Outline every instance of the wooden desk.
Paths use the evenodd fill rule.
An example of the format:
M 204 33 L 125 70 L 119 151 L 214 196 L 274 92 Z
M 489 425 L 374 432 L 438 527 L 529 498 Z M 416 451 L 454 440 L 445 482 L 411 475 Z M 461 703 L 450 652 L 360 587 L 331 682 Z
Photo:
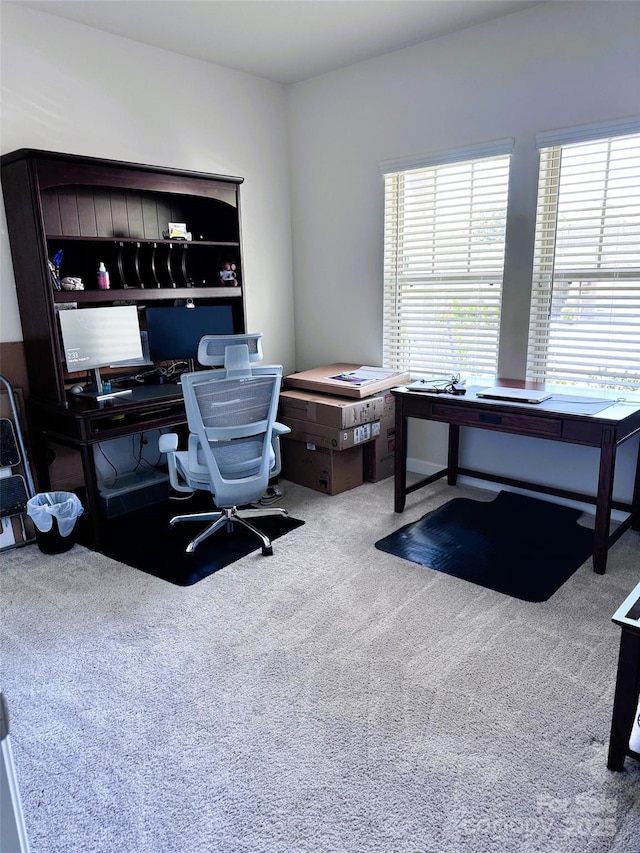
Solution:
M 143 386 L 133 389 L 132 394 L 100 402 L 79 398 L 71 399 L 67 407 L 33 398 L 28 402 L 35 453 L 35 462 L 40 488 L 45 491 L 51 487 L 46 449 L 48 441 L 77 450 L 80 454 L 86 490 L 87 511 L 93 544 L 99 551 L 101 544 L 102 515 L 93 447 L 101 442 L 167 427 L 174 428 L 187 422 L 181 388 L 176 383 L 160 386 Z
M 640 432 L 640 404 L 615 403 L 606 407 L 577 403 L 587 398 L 573 398 L 554 394 L 550 400 L 534 405 L 491 400 L 478 398 L 475 392 L 482 389 L 471 386 L 463 396 L 410 391 L 405 387 L 392 390 L 396 403 L 395 426 L 395 511 L 399 513 L 404 510 L 407 495 L 445 476 L 450 485 L 456 485 L 458 474 L 593 504 L 596 508 L 593 560 L 594 572 L 605 574 L 608 548 L 630 527 L 640 530 L 640 452 L 636 461 L 634 489 L 631 503 L 612 500 L 616 452 L 618 446 Z M 597 495 L 590 495 L 461 467 L 459 466 L 460 427 L 471 427 L 595 447 L 600 449 Z M 448 423 L 449 437 L 447 467 L 407 487 L 407 418 L 413 418 Z M 610 534 L 611 509 L 622 510 L 630 515 Z
M 618 771 L 623 769 L 626 756 L 630 756 L 640 760 L 640 754 L 631 750 L 629 744 L 640 694 L 640 584 L 638 584 L 611 619 L 622 628 L 617 674 L 607 765 L 609 769 Z

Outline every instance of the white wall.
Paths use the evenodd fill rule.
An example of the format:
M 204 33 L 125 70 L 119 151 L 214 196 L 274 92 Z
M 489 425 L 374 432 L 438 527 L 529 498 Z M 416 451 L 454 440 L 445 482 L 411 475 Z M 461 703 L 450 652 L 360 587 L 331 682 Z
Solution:
M 283 364 L 287 373 L 295 369 L 288 150 L 285 90 L 281 85 L 146 46 L 30 9 L 2 4 L 2 153 L 27 147 L 244 177 L 241 193 L 247 323 L 250 331 L 264 331 L 265 359 Z M 5 342 L 22 340 L 4 213 L 2 205 L 0 256 L 0 340 Z
M 507 258 L 501 367 L 503 375 L 517 376 L 523 365 L 536 182 L 535 132 L 614 118 L 640 112 L 639 5 L 633 2 L 549 2 L 465 31 L 298 84 L 286 89 L 259 79 L 134 43 L 38 12 L 5 4 L 2 8 L 2 152 L 28 147 L 244 176 L 242 195 L 245 274 L 249 329 L 265 331 L 266 357 L 293 371 L 336 360 L 380 364 L 382 353 L 382 160 L 445 149 L 503 137 L 515 138 L 511 199 L 510 250 Z M 575 488 L 593 488 L 596 462 L 591 450 L 472 431 L 465 441 L 464 464 L 508 474 L 530 468 L 554 481 L 558 470 L 574 469 Z M 21 335 L 3 211 L 0 221 L 0 341 L 21 340 Z M 426 469 L 445 458 L 443 430 L 412 428 L 413 467 Z M 617 494 L 630 494 L 634 446 L 621 449 Z M 292 273 L 291 218 L 293 222 L 293 277 Z
M 383 183 L 378 164 L 384 160 L 460 147 L 510 136 L 515 139 L 510 196 L 510 246 L 506 260 L 500 375 L 518 378 L 524 370 L 537 171 L 535 134 L 540 131 L 607 120 L 640 112 L 639 4 L 626 2 L 552 2 L 292 86 L 289 90 L 292 162 L 292 192 L 297 368 L 302 369 L 336 360 L 380 364 L 382 357 L 382 259 Z M 464 461 L 467 466 L 513 474 L 526 472 L 554 481 L 573 468 L 576 488 L 593 490 L 596 473 L 594 452 L 556 443 L 527 440 L 476 430 L 466 432 Z M 410 449 L 415 469 L 445 460 L 443 430 L 412 425 Z M 630 495 L 633 470 L 630 453 L 633 448 L 622 447 L 618 491 Z

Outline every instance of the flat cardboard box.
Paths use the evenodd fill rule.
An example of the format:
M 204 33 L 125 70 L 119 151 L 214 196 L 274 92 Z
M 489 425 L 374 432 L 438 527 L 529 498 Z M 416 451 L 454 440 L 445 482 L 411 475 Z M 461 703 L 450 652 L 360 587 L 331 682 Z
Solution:
M 359 486 L 363 484 L 363 461 L 361 445 L 342 451 L 335 451 L 311 445 L 288 438 L 281 440 L 282 462 L 282 477 L 290 481 L 329 495 L 335 495 Z
M 380 423 L 380 433 L 374 440 L 364 445 L 363 450 L 364 480 L 371 482 L 376 482 L 394 475 L 395 453 L 395 397 L 390 393 L 386 393 L 383 397 L 385 402 L 383 414 Z
M 363 424 L 347 429 L 343 429 L 280 416 L 279 421 L 291 429 L 291 433 L 287 437 L 291 439 L 338 451 L 342 451 L 370 441 L 379 435 L 380 427 L 380 421 Z
M 306 390 L 289 389 L 280 393 L 279 417 L 311 422 L 341 429 L 348 429 L 363 424 L 380 420 L 384 411 L 384 395 L 378 395 L 358 400 L 324 394 Z
M 303 388 L 318 392 L 359 399 L 372 396 L 391 388 L 410 382 L 410 374 L 406 372 L 395 372 L 385 378 L 369 381 L 362 384 L 351 383 L 333 377 L 352 372 L 357 372 L 361 365 L 345 363 L 336 363 L 289 375 L 284 380 L 285 388 Z

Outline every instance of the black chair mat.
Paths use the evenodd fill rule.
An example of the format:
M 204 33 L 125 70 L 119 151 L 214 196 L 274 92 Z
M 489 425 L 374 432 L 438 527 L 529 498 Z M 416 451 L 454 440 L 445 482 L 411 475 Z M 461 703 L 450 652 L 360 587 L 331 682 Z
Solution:
M 169 519 L 175 515 L 206 511 L 214 509 L 211 499 L 205 495 L 196 495 L 187 501 L 166 501 L 127 513 L 105 521 L 101 552 L 125 564 L 180 586 L 189 586 L 262 547 L 260 540 L 240 525 L 235 525 L 232 533 L 223 528 L 198 545 L 193 554 L 186 554 L 185 549 L 188 542 L 207 526 L 207 522 L 185 521 L 169 527 Z M 261 518 L 251 519 L 251 523 L 274 541 L 305 523 L 301 520 L 290 517 L 265 516 Z
M 593 549 L 593 531 L 577 524 L 581 511 L 542 500 L 501 490 L 493 501 L 487 502 L 463 498 L 455 498 L 416 521 L 375 542 L 375 548 L 433 569 L 525 601 L 540 602 L 549 599 L 589 557 Z

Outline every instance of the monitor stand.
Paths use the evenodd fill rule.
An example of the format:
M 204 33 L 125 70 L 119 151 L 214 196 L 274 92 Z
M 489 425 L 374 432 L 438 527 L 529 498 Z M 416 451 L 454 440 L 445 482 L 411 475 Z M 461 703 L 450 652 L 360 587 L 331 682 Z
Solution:
M 132 389 L 128 389 L 104 391 L 99 369 L 94 367 L 94 373 L 96 390 L 92 391 L 83 391 L 80 396 L 87 397 L 100 401 L 111 399 L 118 396 L 128 395 L 132 393 Z

